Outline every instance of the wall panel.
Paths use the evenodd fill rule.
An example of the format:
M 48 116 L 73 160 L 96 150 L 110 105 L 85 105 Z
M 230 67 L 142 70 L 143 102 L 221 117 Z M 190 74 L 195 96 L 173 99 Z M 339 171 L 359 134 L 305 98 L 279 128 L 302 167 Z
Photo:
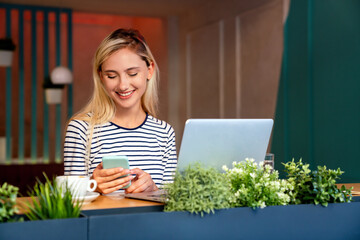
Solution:
M 360 13 L 360 3 L 356 1 L 341 2 L 333 0 L 326 1 L 322 0 L 292 0 L 289 16 L 285 28 L 285 45 L 283 67 L 277 105 L 273 145 L 272 149 L 276 156 L 276 163 L 289 161 L 294 157 L 296 161 L 301 158 L 314 169 L 318 165 L 325 165 L 329 168 L 336 169 L 340 167 L 345 173 L 340 181 L 347 182 L 359 182 L 360 165 L 355 156 L 360 143 L 360 124 L 360 100 L 359 96 L 360 86 L 359 80 L 360 76 L 359 64 L 360 60 Z
M 66 57 L 71 57 L 70 49 L 72 44 L 71 29 L 67 21 L 72 18 L 66 16 L 71 15 L 71 10 L 63 9 L 6 4 L 1 3 L 0 8 L 6 17 L 0 23 L 6 31 L 2 33 L 2 37 L 8 37 L 12 38 L 17 47 L 14 53 L 13 65 L 7 68 L 5 72 L 1 72 L 1 78 L 6 79 L 6 88 L 2 88 L 2 95 L 6 96 L 5 101 L 6 111 L 1 113 L 1 118 L 6 120 L 0 129 L 0 138 L 6 138 L 5 157 L 0 153 L 0 162 L 13 163 L 34 163 L 41 162 L 45 163 L 54 162 L 58 163 L 62 161 L 62 130 L 64 126 L 64 120 L 70 113 L 72 101 L 65 101 L 55 106 L 50 106 L 45 102 L 42 85 L 45 77 L 49 77 L 51 69 L 59 65 L 63 65 L 72 68 L 70 61 L 64 61 L 63 53 L 67 52 Z M 60 40 L 62 35 L 70 36 L 65 48 L 61 46 Z M 71 91 L 71 85 L 62 91 L 68 96 L 67 91 Z
M 276 0 L 259 3 L 245 10 L 242 4 L 234 6 L 225 5 L 219 6 L 222 10 L 209 17 L 210 8 L 195 9 L 181 19 L 179 26 L 180 38 L 180 58 L 183 64 L 179 72 L 180 76 L 179 87 L 178 109 L 179 115 L 177 123 L 182 125 L 177 127 L 177 135 L 181 136 L 184 124 L 187 118 L 273 118 L 276 104 L 276 99 L 280 74 L 283 43 L 283 1 Z M 232 8 L 232 11 L 225 12 L 226 8 Z M 180 79 L 186 78 L 185 82 Z M 186 100 L 183 99 L 187 93 Z M 183 41 L 180 36 L 184 36 Z
M 188 101 L 190 104 L 189 115 L 193 118 L 216 118 L 220 117 L 220 98 L 222 89 L 220 86 L 220 33 L 221 35 L 220 27 L 220 23 L 216 23 L 211 25 L 205 26 L 189 33 L 187 37 L 188 50 L 188 75 L 191 79 L 188 79 L 187 94 Z

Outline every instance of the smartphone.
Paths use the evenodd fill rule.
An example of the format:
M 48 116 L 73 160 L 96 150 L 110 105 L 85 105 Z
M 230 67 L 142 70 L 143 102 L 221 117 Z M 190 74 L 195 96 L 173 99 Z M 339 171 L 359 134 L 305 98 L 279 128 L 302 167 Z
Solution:
M 112 168 L 121 167 L 125 169 L 129 169 L 129 164 L 128 157 L 124 155 L 120 155 L 118 156 L 105 156 L 102 158 L 103 166 L 104 169 L 108 169 Z M 130 187 L 131 183 L 131 181 L 129 184 L 122 188 L 123 189 Z M 120 177 L 120 178 L 128 176 L 130 174 L 128 174 Z

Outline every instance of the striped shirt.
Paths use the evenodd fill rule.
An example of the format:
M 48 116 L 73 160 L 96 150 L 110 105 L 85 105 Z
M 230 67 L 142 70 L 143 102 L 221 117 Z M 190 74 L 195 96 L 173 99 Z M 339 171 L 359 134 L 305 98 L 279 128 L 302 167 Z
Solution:
M 121 127 L 111 122 L 99 125 L 95 125 L 91 142 L 90 158 L 86 156 L 86 143 L 89 131 L 87 122 L 79 120 L 73 120 L 68 124 L 64 146 L 64 169 L 65 175 L 87 175 L 91 176 L 97 165 L 102 162 L 102 157 L 112 155 L 126 155 L 129 160 L 130 169 L 139 168 L 150 174 L 157 187 L 161 187 L 163 183 L 172 181 L 177 165 L 177 160 L 175 138 L 175 134 L 174 130 L 169 124 L 150 115 L 147 115 L 145 121 L 139 126 L 132 129 Z M 90 161 L 86 161 L 87 157 Z

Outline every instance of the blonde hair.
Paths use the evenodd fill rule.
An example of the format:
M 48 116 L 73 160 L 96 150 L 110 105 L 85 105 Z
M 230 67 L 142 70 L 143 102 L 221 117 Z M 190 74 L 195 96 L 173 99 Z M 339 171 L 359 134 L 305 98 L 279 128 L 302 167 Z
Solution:
M 141 59 L 145 61 L 148 67 L 153 63 L 154 71 L 151 78 L 147 82 L 147 86 L 145 92 L 141 98 L 141 106 L 145 112 L 155 117 L 157 116 L 158 104 L 158 96 L 159 70 L 152 54 L 144 38 L 137 30 L 131 29 L 117 29 L 105 38 L 100 44 L 95 54 L 93 62 L 93 73 L 94 89 L 91 99 L 83 109 L 72 117 L 69 121 L 76 119 L 86 121 L 89 125 L 88 127 L 86 149 L 87 161 L 90 157 L 91 143 L 95 125 L 103 124 L 109 121 L 114 117 L 116 110 L 115 104 L 112 98 L 108 95 L 100 78 L 100 74 L 102 65 L 112 54 L 121 49 L 126 48 L 132 50 L 141 57 Z M 88 160 L 87 169 L 88 171 L 88 167 L 89 161 Z

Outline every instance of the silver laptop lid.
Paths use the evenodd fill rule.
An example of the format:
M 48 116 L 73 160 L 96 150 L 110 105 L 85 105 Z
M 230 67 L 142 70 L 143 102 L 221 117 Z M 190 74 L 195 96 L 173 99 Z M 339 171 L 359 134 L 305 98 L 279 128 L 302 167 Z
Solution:
M 222 165 L 226 165 L 231 169 L 233 161 L 242 161 L 246 158 L 253 158 L 257 162 L 265 161 L 264 160 L 270 137 L 273 125 L 273 119 L 190 119 L 186 122 L 178 160 L 178 168 L 181 172 L 191 163 L 199 162 L 206 167 L 213 167 L 222 171 Z

